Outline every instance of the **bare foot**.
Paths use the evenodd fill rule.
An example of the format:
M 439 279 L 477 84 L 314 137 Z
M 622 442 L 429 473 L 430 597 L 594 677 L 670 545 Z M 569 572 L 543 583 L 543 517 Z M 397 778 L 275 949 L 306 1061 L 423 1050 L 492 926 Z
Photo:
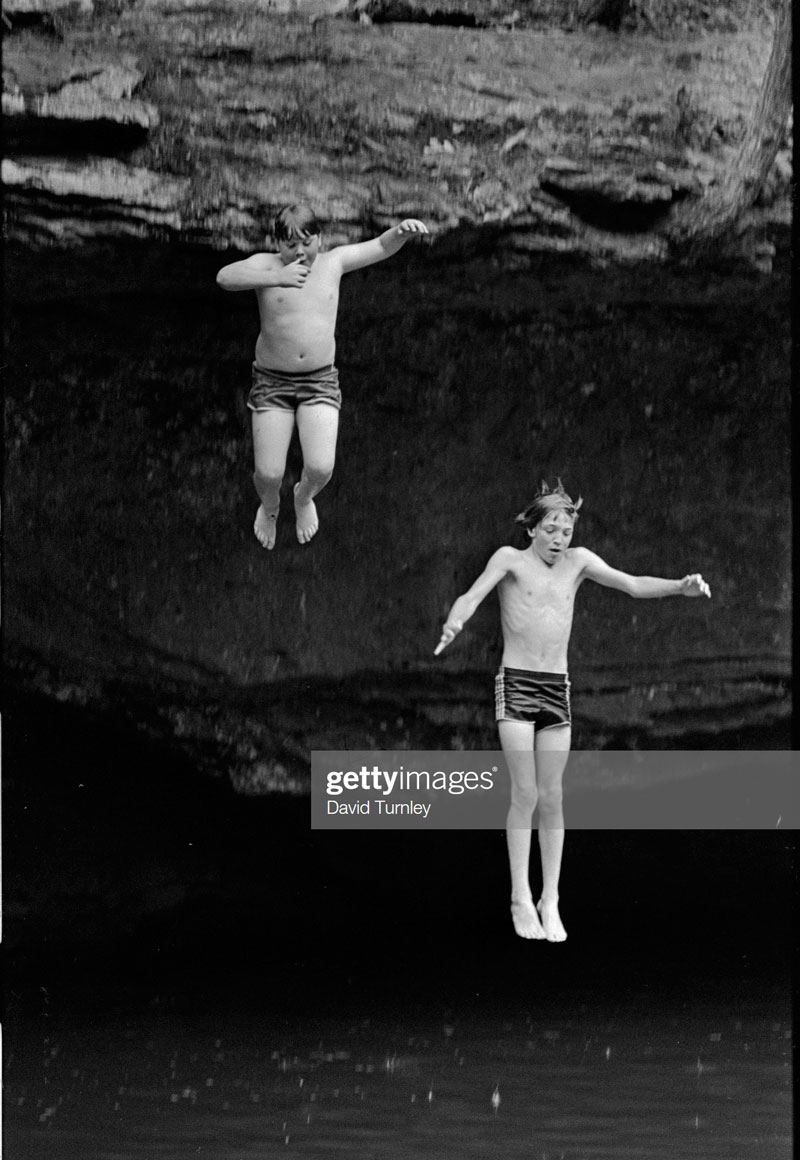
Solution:
M 319 524 L 316 507 L 312 499 L 302 505 L 298 504 L 297 497 L 297 490 L 300 485 L 296 484 L 294 489 L 296 520 L 296 529 L 298 541 L 302 544 L 309 542 L 317 532 Z
M 552 901 L 540 900 L 536 907 L 541 918 L 545 938 L 551 942 L 562 942 L 566 940 L 567 934 L 560 917 L 557 900 Z
M 520 937 L 528 939 L 543 939 L 547 936 L 540 922 L 536 911 L 531 900 L 512 900 L 511 905 L 512 920 L 516 932 Z
M 260 544 L 265 548 L 269 550 L 273 549 L 276 541 L 276 525 L 278 513 L 278 507 L 272 512 L 267 512 L 261 504 L 258 509 L 254 524 L 254 532 Z

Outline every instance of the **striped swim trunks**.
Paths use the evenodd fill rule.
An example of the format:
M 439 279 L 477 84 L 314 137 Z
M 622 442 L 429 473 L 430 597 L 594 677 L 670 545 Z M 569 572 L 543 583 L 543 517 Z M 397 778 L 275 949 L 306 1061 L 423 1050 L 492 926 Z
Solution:
M 501 667 L 495 679 L 495 701 L 496 719 L 528 723 L 540 730 L 571 724 L 570 695 L 570 683 L 566 674 L 543 672 Z

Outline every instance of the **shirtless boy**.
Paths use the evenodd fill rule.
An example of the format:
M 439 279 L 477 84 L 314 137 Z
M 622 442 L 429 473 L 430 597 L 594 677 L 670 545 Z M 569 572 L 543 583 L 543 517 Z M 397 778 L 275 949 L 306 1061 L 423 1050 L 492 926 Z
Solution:
M 481 576 L 451 607 L 435 656 L 450 644 L 490 591 L 498 586 L 504 649 L 495 688 L 496 714 L 501 745 L 511 776 L 511 802 L 507 820 L 507 839 L 512 888 L 511 912 L 515 931 L 523 938 L 562 942 L 567 936 L 558 911 L 558 887 L 564 839 L 562 778 L 571 743 L 570 685 L 567 674 L 567 656 L 576 591 L 586 578 L 638 598 L 711 596 L 709 587 L 698 573 L 676 580 L 630 575 L 611 567 L 585 547 L 569 547 L 581 501 L 573 502 L 559 483 L 553 491 L 543 484 L 533 503 L 516 518 L 531 540 L 525 550 L 503 547 L 493 554 Z M 529 880 L 532 817 L 538 802 L 538 831 L 543 883 L 541 898 L 535 907 Z
M 217 275 L 218 286 L 229 291 L 255 290 L 261 319 L 253 367 L 253 381 L 247 404 L 251 411 L 255 463 L 254 482 L 260 501 L 254 524 L 256 538 L 266 549 L 274 548 L 282 482 L 293 431 L 296 422 L 304 461 L 301 478 L 294 488 L 297 540 L 307 544 L 319 529 L 314 499 L 331 477 L 334 464 L 341 397 L 335 358 L 335 332 L 341 276 L 394 255 L 412 237 L 429 233 L 424 223 L 409 218 L 372 240 L 323 251 L 320 227 L 312 210 L 300 204 L 281 209 L 274 221 L 272 235 L 278 253 L 264 252 L 223 267 Z

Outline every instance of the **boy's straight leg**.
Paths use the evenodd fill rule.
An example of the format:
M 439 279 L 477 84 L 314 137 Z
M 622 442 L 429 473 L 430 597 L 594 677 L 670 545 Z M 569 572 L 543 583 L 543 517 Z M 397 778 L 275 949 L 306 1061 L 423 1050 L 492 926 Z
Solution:
M 563 724 L 537 732 L 535 747 L 536 757 L 539 817 L 538 835 L 542 868 L 543 888 L 538 908 L 547 937 L 551 941 L 562 941 L 567 937 L 558 912 L 558 889 L 565 834 L 562 791 L 563 775 L 569 756 L 571 741 L 571 727 Z
M 267 410 L 252 412 L 252 429 L 254 456 L 254 483 L 261 503 L 256 516 L 254 531 L 261 544 L 270 549 L 275 545 L 276 523 L 280 500 L 280 490 L 286 466 L 286 461 L 295 423 L 294 410 L 272 408 Z
M 525 938 L 544 938 L 545 934 L 533 903 L 529 879 L 529 868 L 533 815 L 538 799 L 533 725 L 523 722 L 501 720 L 497 723 L 501 745 L 510 775 L 510 805 L 507 817 L 506 832 L 512 891 L 512 917 L 517 934 Z
M 339 409 L 325 401 L 311 404 L 302 404 L 297 411 L 297 426 L 303 457 L 303 468 L 301 478 L 294 491 L 298 541 L 307 543 L 318 530 L 318 520 L 313 498 L 330 480 L 334 468 L 339 419 Z

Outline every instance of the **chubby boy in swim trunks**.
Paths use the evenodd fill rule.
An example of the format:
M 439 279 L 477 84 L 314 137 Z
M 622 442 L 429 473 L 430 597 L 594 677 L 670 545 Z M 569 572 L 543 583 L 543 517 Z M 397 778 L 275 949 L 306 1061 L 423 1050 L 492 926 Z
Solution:
M 491 590 L 498 587 L 504 645 L 501 667 L 495 683 L 496 716 L 501 745 L 510 772 L 511 798 L 506 830 L 512 889 L 511 911 L 515 931 L 523 938 L 560 942 L 567 938 L 558 910 L 558 888 L 564 839 L 562 780 L 571 744 L 570 684 L 567 673 L 567 657 L 576 591 L 586 579 L 640 598 L 711 596 L 709 586 L 698 573 L 676 580 L 630 575 L 611 567 L 586 547 L 569 547 L 582 501 L 573 502 L 559 482 L 553 491 L 544 483 L 532 503 L 516 518 L 531 540 L 524 550 L 503 546 L 491 557 L 482 575 L 451 607 L 435 655 L 451 643 Z M 538 803 L 538 832 L 543 884 L 540 901 L 534 906 L 529 877 L 532 817 Z
M 323 251 L 320 226 L 313 211 L 303 204 L 282 208 L 273 222 L 272 236 L 278 252 L 263 252 L 223 267 L 216 276 L 219 287 L 231 291 L 254 290 L 257 296 L 261 322 L 247 406 L 251 409 L 255 465 L 254 481 L 260 502 L 254 525 L 255 535 L 264 548 L 274 548 L 281 489 L 291 437 L 296 424 L 303 456 L 302 476 L 294 489 L 297 540 L 308 544 L 319 528 L 314 498 L 330 479 L 334 466 L 341 396 L 335 364 L 335 333 L 341 276 L 394 255 L 410 238 L 429 233 L 424 223 L 408 218 L 372 240 Z

